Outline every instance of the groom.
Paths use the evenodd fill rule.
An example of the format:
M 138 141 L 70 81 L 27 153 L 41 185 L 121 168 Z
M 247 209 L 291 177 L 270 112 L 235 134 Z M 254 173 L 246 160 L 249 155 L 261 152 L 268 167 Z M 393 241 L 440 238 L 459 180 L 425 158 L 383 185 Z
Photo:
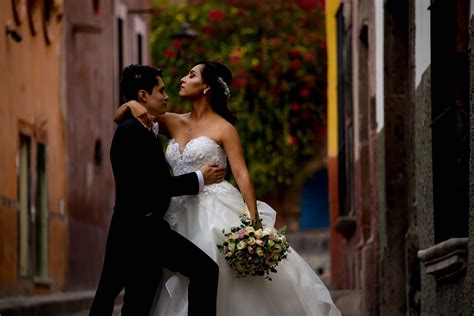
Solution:
M 196 172 L 175 177 L 171 176 L 159 138 L 152 132 L 143 127 L 138 121 L 129 115 L 121 122 L 116 131 L 111 146 L 111 161 L 115 180 L 116 198 L 115 206 L 109 230 L 102 273 L 89 315 L 111 315 L 114 307 L 114 300 L 124 287 L 124 302 L 121 312 L 121 316 L 148 316 L 157 288 L 162 276 L 162 267 L 182 274 L 189 278 L 189 295 L 188 315 L 215 315 L 218 277 L 218 265 L 194 244 L 171 229 L 163 217 L 173 196 L 196 194 L 202 189 L 203 185 L 222 181 L 224 177 L 224 170 L 215 166 L 204 166 Z M 165 112 L 168 98 L 161 76 L 161 70 L 148 66 L 132 65 L 125 68 L 122 73 L 121 85 L 122 93 L 127 101 L 134 100 L 138 101 L 153 115 L 157 117 Z

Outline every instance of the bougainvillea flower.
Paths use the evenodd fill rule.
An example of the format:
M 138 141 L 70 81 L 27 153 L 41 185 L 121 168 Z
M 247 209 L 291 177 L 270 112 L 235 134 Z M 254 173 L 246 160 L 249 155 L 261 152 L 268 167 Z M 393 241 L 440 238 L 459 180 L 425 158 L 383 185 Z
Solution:
M 167 49 L 166 51 L 165 49 L 164 56 L 167 58 L 171 58 L 175 56 L 175 52 L 171 49 Z
M 173 47 L 177 49 L 180 49 L 182 46 L 182 40 L 180 39 L 174 39 L 173 42 Z
M 291 70 L 296 71 L 300 69 L 301 67 L 301 62 L 299 60 L 295 59 L 294 59 L 292 60 L 291 60 L 290 64 L 290 68 Z
M 299 56 L 300 54 L 300 52 L 298 48 L 294 47 L 295 48 L 291 48 L 289 52 L 289 56 L 292 58 L 295 58 Z
M 301 90 L 300 91 L 299 93 L 300 97 L 304 98 L 308 98 L 310 95 L 310 90 L 307 88 L 305 88 Z
M 288 143 L 294 146 L 297 145 L 297 140 L 293 135 L 289 135 L 287 141 L 288 139 Z
M 299 111 L 301 107 L 299 103 L 297 102 L 292 102 L 290 106 L 291 110 L 297 112 L 295 111 Z
M 271 44 L 273 47 L 280 46 L 282 44 L 282 40 L 279 38 L 272 38 L 271 40 Z
M 230 54 L 229 57 L 232 62 L 239 62 L 241 58 L 240 57 L 239 55 L 234 54 Z
M 209 37 L 213 37 L 212 36 L 214 33 L 213 29 L 211 27 L 207 26 L 206 25 L 203 29 L 204 34 Z
M 304 60 L 307 62 L 313 62 L 315 59 L 313 54 L 311 53 L 308 53 L 304 54 Z
M 302 115 L 303 119 L 306 120 L 310 119 L 311 115 L 310 111 L 307 110 L 303 112 Z
M 219 9 L 211 9 L 208 13 L 208 18 L 212 21 L 217 21 L 221 20 L 224 16 L 225 14 L 223 10 Z
M 242 78 L 235 78 L 232 83 L 231 87 L 235 88 L 246 87 L 247 85 L 247 80 Z

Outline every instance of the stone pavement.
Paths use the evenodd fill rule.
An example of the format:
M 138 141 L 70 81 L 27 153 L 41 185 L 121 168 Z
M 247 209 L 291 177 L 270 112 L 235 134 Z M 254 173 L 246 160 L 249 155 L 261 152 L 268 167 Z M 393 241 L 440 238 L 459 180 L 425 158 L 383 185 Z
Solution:
M 88 316 L 88 310 L 95 291 L 81 291 L 83 292 L 60 293 L 30 297 L 15 297 L 0 299 L 0 316 Z M 363 316 L 360 312 L 361 302 L 361 295 L 356 291 L 331 291 L 331 295 L 335 303 L 340 310 L 343 316 Z M 121 304 L 117 304 L 112 316 L 119 316 L 120 312 Z
M 0 299 L 0 316 L 15 316 L 38 315 L 65 315 L 87 309 L 94 295 L 94 291 L 79 291 L 64 293 L 63 292 L 46 295 L 10 297 Z
M 60 293 L 29 297 L 13 297 L 0 299 L 0 316 L 28 316 L 32 315 L 37 316 L 87 316 L 89 307 L 94 295 L 95 291 L 80 291 L 76 292 Z M 287 237 L 291 245 L 308 263 L 330 290 L 330 265 L 329 242 L 328 232 L 324 230 L 312 230 L 295 233 L 287 233 Z M 344 316 L 361 316 L 361 294 L 357 291 L 331 291 L 331 295 L 333 300 Z M 118 316 L 120 312 L 121 303 L 119 298 L 113 315 Z
M 93 298 L 95 291 L 89 291 L 63 292 L 45 295 L 18 297 L 9 297 L 0 299 L 0 316 L 78 316 L 84 316 L 88 315 L 88 310 Z M 120 307 L 121 306 L 117 305 L 113 315 L 115 316 L 119 315 Z

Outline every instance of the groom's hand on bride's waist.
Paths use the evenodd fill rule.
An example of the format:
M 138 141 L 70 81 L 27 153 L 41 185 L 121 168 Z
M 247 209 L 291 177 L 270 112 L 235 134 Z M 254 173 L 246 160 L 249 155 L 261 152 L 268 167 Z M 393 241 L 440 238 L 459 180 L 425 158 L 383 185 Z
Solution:
M 202 172 L 204 179 L 205 186 L 206 185 L 216 183 L 218 183 L 224 180 L 225 176 L 225 168 L 220 167 L 216 164 L 211 164 L 213 165 L 204 165 L 200 167 L 200 171 Z

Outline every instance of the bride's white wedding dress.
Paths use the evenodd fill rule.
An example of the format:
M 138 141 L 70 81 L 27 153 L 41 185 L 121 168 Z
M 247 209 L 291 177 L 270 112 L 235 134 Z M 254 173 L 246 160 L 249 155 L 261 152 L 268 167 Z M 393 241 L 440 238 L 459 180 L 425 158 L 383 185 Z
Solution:
M 244 202 L 239 190 L 226 181 L 221 183 L 205 186 L 199 195 L 173 198 L 169 210 L 165 217 L 175 230 L 190 240 L 217 262 L 220 270 L 217 303 L 217 312 L 218 316 L 247 315 L 326 315 L 335 316 L 340 314 L 332 301 L 329 292 L 319 278 L 301 257 L 292 248 L 287 259 L 282 261 L 277 267 L 278 272 L 271 274 L 273 282 L 260 277 L 235 278 L 236 274 L 227 264 L 222 253 L 218 251 L 216 244 L 223 242 L 222 229 L 240 225 L 239 216 L 244 212 Z M 215 163 L 226 167 L 226 153 L 215 141 L 205 136 L 192 139 L 182 149 L 174 139 L 170 140 L 166 152 L 166 157 L 176 176 L 197 170 L 202 164 Z M 159 298 L 151 314 L 171 316 L 187 315 L 187 277 L 169 272 L 165 276 L 159 291 Z M 258 201 L 257 206 L 265 227 L 274 227 L 276 212 L 265 203 Z

